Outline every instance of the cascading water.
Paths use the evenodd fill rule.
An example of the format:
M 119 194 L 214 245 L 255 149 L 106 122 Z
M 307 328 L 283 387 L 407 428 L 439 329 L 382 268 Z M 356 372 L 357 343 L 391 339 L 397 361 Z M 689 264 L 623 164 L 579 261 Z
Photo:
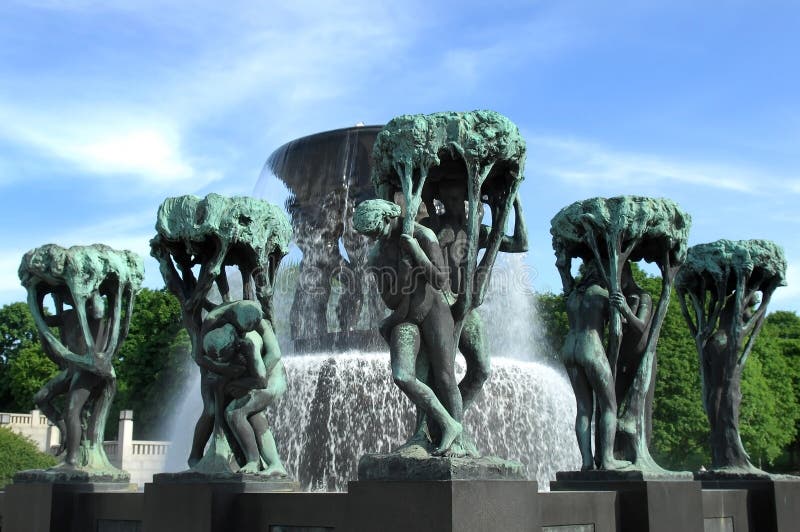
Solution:
M 308 490 L 344 491 L 348 480 L 355 479 L 358 460 L 365 453 L 388 452 L 407 439 L 413 427 L 414 412 L 410 403 L 391 380 L 387 353 L 350 353 L 285 357 L 290 386 L 283 398 L 268 410 L 273 432 L 288 471 Z M 473 436 L 478 447 L 486 454 L 517 459 L 525 465 L 530 478 L 536 478 L 544 489 L 558 470 L 573 470 L 579 462 L 573 431 L 575 405 L 570 386 L 562 372 L 547 364 L 495 357 L 492 377 L 484 388 L 483 394 L 466 414 L 466 430 Z M 185 469 L 185 460 L 189 453 L 194 422 L 202 407 L 197 377 L 181 409 L 167 464 L 169 471 Z M 463 363 L 459 363 L 459 371 L 463 374 Z

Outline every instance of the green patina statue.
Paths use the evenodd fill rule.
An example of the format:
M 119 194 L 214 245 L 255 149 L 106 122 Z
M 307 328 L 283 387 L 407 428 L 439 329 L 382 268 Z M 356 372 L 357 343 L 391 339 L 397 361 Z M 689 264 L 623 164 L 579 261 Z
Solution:
M 665 473 L 650 456 L 648 445 L 657 340 L 666 311 L 674 277 L 685 259 L 690 217 L 670 200 L 628 196 L 610 198 L 594 198 L 574 203 L 560 211 L 551 221 L 551 234 L 565 293 L 570 329 L 561 353 L 575 392 L 577 404 L 576 433 L 582 457 L 582 469 L 628 469 L 650 474 Z M 651 296 L 634 283 L 629 262 L 643 260 L 657 263 L 662 275 L 662 293 L 654 309 Z M 598 412 L 595 455 L 591 451 L 591 421 L 596 407 Z M 581 277 L 576 281 L 571 273 L 572 258 L 581 258 L 584 264 Z
M 250 473 L 268 477 L 285 477 L 286 473 L 275 448 L 275 444 L 263 410 L 286 390 L 286 377 L 272 323 L 271 303 L 275 276 L 280 262 L 287 252 L 291 231 L 288 219 L 280 209 L 264 201 L 247 197 L 225 198 L 214 193 L 203 199 L 193 196 L 170 197 L 160 205 L 156 226 L 157 234 L 151 241 L 151 254 L 158 260 L 165 283 L 181 304 L 183 322 L 191 339 L 193 357 L 200 369 L 203 410 L 197 422 L 189 462 L 191 471 L 208 474 Z M 238 267 L 242 280 L 241 299 L 232 300 L 225 266 Z M 209 297 L 215 285 L 222 303 L 213 303 Z M 198 275 L 192 270 L 199 265 Z
M 462 427 L 464 409 L 472 404 L 490 373 L 490 364 L 482 324 L 475 310 L 483 300 L 497 252 L 526 252 L 527 236 L 517 192 L 523 173 L 525 145 L 516 126 L 503 116 L 487 110 L 465 113 L 437 113 L 430 115 L 404 115 L 391 120 L 378 135 L 372 152 L 375 163 L 372 177 L 379 199 L 366 201 L 357 207 L 353 223 L 358 231 L 377 240 L 370 254 L 369 268 L 375 272 L 381 294 L 391 313 L 381 325 L 381 333 L 389 345 L 394 381 L 418 408 L 418 423 L 414 436 L 397 451 L 448 456 L 477 458 L 479 453 Z M 457 349 L 464 355 L 468 369 L 460 384 L 455 380 L 454 365 Z M 511 209 L 515 212 L 514 235 L 504 234 Z M 492 226 L 482 224 L 485 203 L 491 210 Z M 359 478 L 379 478 L 368 474 L 360 465 Z
M 767 475 L 750 463 L 739 434 L 739 410 L 741 399 L 740 383 L 743 369 L 764 321 L 768 304 L 775 289 L 785 284 L 786 262 L 782 248 L 770 241 L 762 240 L 731 241 L 719 240 L 712 243 L 696 245 L 688 249 L 688 257 L 676 280 L 676 287 L 684 316 L 695 340 L 700 362 L 704 404 L 711 430 L 710 440 L 712 455 L 711 475 L 721 473 Z
M 129 474 L 113 466 L 108 460 L 103 445 L 106 420 L 116 389 L 116 378 L 112 362 L 128 331 L 134 298 L 141 284 L 144 272 L 141 258 L 128 251 L 116 251 L 105 245 L 75 246 L 65 249 L 52 243 L 29 251 L 23 258 L 19 270 L 19 277 L 28 294 L 28 303 L 35 321 L 45 353 L 61 370 L 35 395 L 34 402 L 62 434 L 62 450 L 66 450 L 64 462 L 36 478 L 128 482 Z M 61 412 L 53 400 L 66 394 L 65 409 Z M 45 312 L 46 296 L 52 299 L 55 314 Z

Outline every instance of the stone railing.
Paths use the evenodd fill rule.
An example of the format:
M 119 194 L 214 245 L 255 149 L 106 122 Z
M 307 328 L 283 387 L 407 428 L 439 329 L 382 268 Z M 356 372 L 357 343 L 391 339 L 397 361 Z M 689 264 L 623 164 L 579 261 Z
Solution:
M 157 441 L 134 441 L 132 447 L 132 455 L 153 456 L 166 456 L 171 442 Z
M 105 441 L 103 445 L 106 453 L 112 464 L 131 473 L 131 481 L 143 486 L 145 482 L 150 482 L 153 474 L 163 471 L 167 453 L 171 442 L 159 441 L 133 440 L 133 411 L 123 410 L 120 415 L 117 440 Z M 37 409 L 28 414 L 20 413 L 0 413 L 0 426 L 6 426 L 32 440 L 42 452 L 47 452 L 54 455 L 58 452 L 60 440 L 60 431 L 47 420 Z

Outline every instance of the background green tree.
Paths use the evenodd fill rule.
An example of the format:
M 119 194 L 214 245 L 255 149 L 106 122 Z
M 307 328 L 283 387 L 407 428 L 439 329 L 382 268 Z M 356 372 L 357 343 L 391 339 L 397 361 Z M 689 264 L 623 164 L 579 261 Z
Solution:
M 46 358 L 38 340 L 38 333 L 27 303 L 19 302 L 3 306 L 0 310 L 0 411 L 11 412 L 20 412 L 32 409 L 32 395 L 41 385 L 54 371 L 55 365 Z M 33 388 L 33 392 L 29 394 L 28 391 Z
M 183 389 L 193 365 L 190 361 L 190 348 L 189 339 L 181 322 L 179 302 L 165 290 L 152 290 L 144 288 L 138 295 L 135 301 L 129 333 L 119 352 L 116 368 L 118 380 L 118 388 L 106 433 L 109 438 L 116 436 L 119 409 L 129 409 L 134 411 L 134 437 L 138 439 L 161 439 L 169 436 L 167 424 L 176 398 L 181 396 Z
M 0 427 L 0 489 L 12 482 L 14 473 L 22 470 L 31 469 L 44 469 L 54 465 L 58 462 L 53 456 L 40 452 L 34 443 L 27 438 L 15 433 L 7 427 Z

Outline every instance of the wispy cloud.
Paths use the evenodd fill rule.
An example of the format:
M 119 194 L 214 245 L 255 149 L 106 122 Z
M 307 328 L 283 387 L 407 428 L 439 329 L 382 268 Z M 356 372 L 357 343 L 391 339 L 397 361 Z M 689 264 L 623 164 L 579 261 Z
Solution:
M 420 31 L 409 20 L 411 10 L 398 12 L 390 6 L 356 0 L 341 5 L 320 1 L 264 7 L 246 3 L 223 8 L 212 2 L 177 4 L 164 8 L 157 2 L 124 2 L 111 4 L 86 0 L 66 7 L 60 2 L 40 0 L 20 4 L 47 11 L 47 16 L 69 16 L 99 30 L 98 39 L 85 42 L 86 50 L 69 50 L 69 25 L 58 26 L 60 33 L 48 36 L 51 42 L 65 44 L 61 63 L 71 64 L 67 70 L 56 64 L 39 68 L 34 77 L 28 70 L 4 72 L 5 86 L 0 89 L 0 135 L 55 161 L 70 164 L 90 177 L 129 176 L 147 184 L 191 184 L 196 191 L 220 176 L 217 168 L 228 168 L 230 153 L 223 145 L 216 153 L 196 142 L 200 131 L 218 128 L 218 120 L 230 121 L 230 112 L 243 113 L 251 120 L 240 125 L 243 132 L 258 124 L 261 136 L 298 129 L 298 124 L 319 119 L 327 111 L 318 104 L 358 92 L 375 67 L 387 61 Z M 122 17 L 129 31 L 169 41 L 135 45 L 102 29 Z M 8 51 L 24 63 L 29 36 L 23 35 L 15 41 L 16 49 Z M 104 24 L 97 13 L 109 15 L 111 22 Z
M 536 162 L 536 172 L 550 175 L 568 184 L 577 185 L 589 185 L 601 182 L 620 187 L 651 185 L 674 182 L 703 187 L 750 193 L 762 193 L 765 189 L 765 183 L 770 183 L 785 192 L 800 192 L 800 187 L 797 183 L 769 176 L 763 171 L 737 167 L 724 163 L 679 161 L 653 154 L 620 151 L 587 141 L 541 136 L 527 136 L 528 150 L 528 159 Z
M 135 176 L 138 181 L 168 189 L 171 185 L 184 183 L 191 180 L 195 185 L 207 183 L 214 179 L 214 173 L 208 169 L 201 169 L 194 166 L 181 146 L 180 136 L 173 127 L 130 117 L 120 118 L 100 113 L 64 116 L 60 113 L 46 116 L 22 113 L 17 110 L 4 110 L 0 108 L 0 135 L 9 141 L 37 149 L 44 155 L 70 165 L 87 177 L 114 178 L 121 176 Z

